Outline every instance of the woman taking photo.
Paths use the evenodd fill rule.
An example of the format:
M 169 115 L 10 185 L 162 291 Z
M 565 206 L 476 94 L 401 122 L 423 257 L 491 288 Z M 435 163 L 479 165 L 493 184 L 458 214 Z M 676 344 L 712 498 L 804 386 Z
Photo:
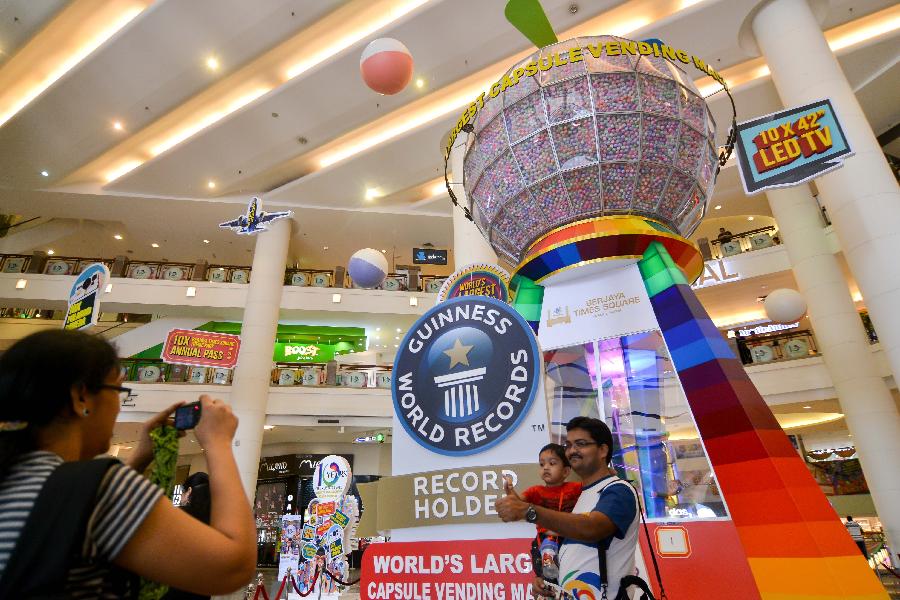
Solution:
M 0 598 L 61 594 L 82 598 L 135 598 L 137 576 L 200 594 L 225 594 L 248 583 L 255 569 L 255 526 L 230 447 L 238 422 L 227 404 L 201 395 L 201 417 L 194 434 L 206 453 L 212 501 L 209 526 L 173 506 L 160 490 L 139 475 L 153 459 L 149 431 L 164 424 L 180 403 L 161 412 L 142 427 L 140 439 L 126 464 L 110 459 L 94 459 L 108 450 L 123 393 L 119 362 L 114 348 L 104 339 L 72 331 L 51 330 L 35 333 L 15 343 L 0 358 Z M 61 568 L 51 568 L 58 554 Z M 63 551 L 48 551 L 64 543 Z

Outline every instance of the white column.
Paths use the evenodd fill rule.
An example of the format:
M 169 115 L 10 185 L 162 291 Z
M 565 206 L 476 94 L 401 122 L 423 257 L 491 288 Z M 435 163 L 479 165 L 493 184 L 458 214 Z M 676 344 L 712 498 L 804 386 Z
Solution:
M 232 408 L 240 420 L 234 443 L 234 452 L 242 482 L 250 500 L 254 498 L 267 405 L 274 348 L 284 281 L 284 275 L 292 226 L 292 219 L 281 219 L 267 225 L 268 231 L 257 234 L 250 281 L 243 317 L 239 358 L 235 371 L 230 395 Z
M 808 313 L 818 345 L 832 380 L 868 482 L 872 497 L 889 539 L 900 542 L 900 471 L 895 462 L 900 455 L 900 417 L 889 390 L 877 369 L 868 340 L 836 256 L 830 251 L 820 219 L 818 206 L 808 187 L 802 186 L 768 191 L 767 196 L 782 239 L 789 255 L 798 288 L 807 301 Z
M 900 262 L 900 189 L 854 93 L 831 50 L 806 0 L 773 0 L 762 7 L 752 21 L 752 30 L 759 48 L 765 57 L 783 104 L 787 107 L 797 106 L 821 99 L 830 99 L 855 155 L 845 161 L 844 166 L 816 180 L 820 197 L 827 209 L 842 249 L 857 282 L 896 379 L 900 381 Z
M 453 207 L 454 259 L 454 269 L 458 269 L 468 264 L 475 263 L 481 263 L 498 264 L 497 255 L 473 222 L 466 219 L 462 207 L 468 205 L 468 199 L 462 184 L 463 178 L 463 160 L 466 146 L 462 143 L 458 143 L 451 152 L 450 161 L 451 170 L 450 181 L 459 183 L 452 183 L 452 188 L 461 207 Z

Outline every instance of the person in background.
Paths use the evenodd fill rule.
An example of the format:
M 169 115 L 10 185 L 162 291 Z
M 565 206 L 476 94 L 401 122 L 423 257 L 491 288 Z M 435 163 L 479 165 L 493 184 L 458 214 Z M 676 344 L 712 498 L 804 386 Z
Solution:
M 227 404 L 203 394 L 200 398 L 203 414 L 194 432 L 209 465 L 212 506 L 210 526 L 175 508 L 162 491 L 140 475 L 153 458 L 150 431 L 166 423 L 180 402 L 167 408 L 143 425 L 134 450 L 126 463 L 105 459 L 108 467 L 95 492 L 91 491 L 90 526 L 77 535 L 63 573 L 67 593 L 82 599 L 130 598 L 135 594 L 133 575 L 197 593 L 227 594 L 247 584 L 255 570 L 255 526 L 230 445 L 238 423 Z M 124 387 L 116 350 L 103 338 L 76 331 L 44 330 L 17 341 L 0 358 L 0 530 L 0 586 L 20 585 L 18 580 L 4 578 L 9 565 L 26 567 L 19 572 L 34 570 L 36 565 L 24 564 L 17 547 L 34 545 L 33 539 L 20 535 L 35 504 L 49 497 L 40 493 L 56 470 L 65 463 L 84 461 L 66 468 L 93 467 L 91 460 L 108 451 L 122 398 L 131 391 Z M 64 513 L 69 505 L 64 497 L 71 490 L 52 498 Z M 27 581 L 28 585 L 48 585 L 42 581 Z
M 211 499 L 208 474 L 204 472 L 197 472 L 188 476 L 183 485 L 184 490 L 180 500 L 179 508 L 202 523 L 209 524 L 211 515 Z M 211 596 L 196 594 L 175 588 L 170 588 L 168 592 L 163 596 L 161 600 L 209 600 Z
M 717 236 L 717 241 L 721 244 L 727 243 L 732 241 L 733 237 L 732 232 L 728 231 L 724 227 L 720 227 L 719 232 Z
M 864 557 L 869 559 L 862 527 L 858 522 L 854 521 L 853 517 L 848 515 L 846 518 L 845 526 L 850 534 L 853 540 L 859 548 Z

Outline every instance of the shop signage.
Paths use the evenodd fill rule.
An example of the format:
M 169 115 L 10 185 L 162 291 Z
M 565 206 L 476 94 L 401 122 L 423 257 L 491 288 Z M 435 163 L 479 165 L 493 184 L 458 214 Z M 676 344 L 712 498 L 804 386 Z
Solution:
M 709 287 L 730 281 L 736 281 L 743 278 L 741 274 L 736 270 L 733 261 L 727 261 L 723 259 L 717 259 L 704 262 L 704 269 L 700 276 L 691 286 L 694 289 L 699 289 L 705 287 Z
M 324 363 L 333 360 L 335 355 L 335 346 L 329 344 L 309 343 L 287 343 L 279 342 L 274 345 L 273 359 L 275 362 L 304 363 Z
M 266 478 L 296 476 L 303 478 L 313 477 L 317 464 L 330 455 L 318 454 L 291 454 L 269 457 L 265 457 L 260 460 L 258 478 Z M 351 468 L 353 463 L 353 454 L 341 455 Z
M 468 296 L 447 301 L 430 309 L 406 334 L 395 360 L 392 387 L 395 414 L 408 435 L 421 446 L 432 452 L 452 456 L 460 456 L 480 453 L 501 441 L 514 431 L 530 408 L 538 387 L 540 358 L 532 330 L 520 315 L 509 305 L 493 298 Z
M 549 53 L 514 69 L 492 85 L 488 92 L 484 92 L 466 108 L 451 131 L 444 152 L 445 158 L 449 156 L 458 135 L 465 125 L 473 121 L 477 112 L 483 108 L 486 100 L 496 98 L 501 92 L 543 72 L 572 63 L 582 62 L 588 54 L 596 59 L 606 56 L 618 56 L 622 55 L 663 57 L 673 62 L 677 60 L 683 64 L 690 64 L 711 77 L 722 85 L 727 87 L 724 78 L 713 68 L 700 58 L 686 52 L 652 40 L 638 42 L 630 40 L 621 39 L 614 41 L 600 41 L 565 50 Z
M 485 599 L 526 600 L 532 598 L 533 573 L 529 549 L 530 537 L 521 539 L 473 540 L 371 544 L 363 555 L 360 600 L 380 600 L 396 598 L 430 600 Z
M 643 281 L 636 264 L 604 273 L 602 278 L 582 278 L 545 288 L 539 335 L 542 349 L 546 350 L 579 344 L 591 340 L 621 336 L 653 328 L 656 322 L 653 311 L 647 299 Z
M 421 264 L 444 265 L 448 263 L 448 250 L 442 250 L 423 248 L 414 248 L 413 253 L 413 264 Z
M 438 293 L 437 303 L 450 299 L 463 296 L 489 296 L 505 302 L 509 302 L 509 288 L 510 276 L 507 271 L 496 265 L 484 263 L 476 263 L 460 268 L 445 280 Z
M 67 311 L 63 327 L 68 330 L 76 330 L 86 328 L 95 325 L 100 316 L 100 303 L 99 296 L 109 277 L 109 270 L 103 263 L 95 263 L 88 266 L 77 276 L 69 293 Z
M 168 333 L 161 356 L 162 360 L 167 363 L 205 366 L 223 368 L 234 368 L 237 363 L 240 346 L 240 336 L 228 334 L 193 330 L 173 329 Z
M 830 100 L 827 99 L 782 111 L 737 124 L 737 153 L 739 170 L 745 191 L 749 196 L 773 188 L 796 186 L 842 166 L 845 159 L 853 154 Z
M 751 328 L 738 329 L 737 334 L 741 337 L 748 337 L 754 335 L 773 333 L 786 330 L 794 329 L 799 327 L 799 322 L 789 323 L 790 324 L 774 323 L 762 325 Z

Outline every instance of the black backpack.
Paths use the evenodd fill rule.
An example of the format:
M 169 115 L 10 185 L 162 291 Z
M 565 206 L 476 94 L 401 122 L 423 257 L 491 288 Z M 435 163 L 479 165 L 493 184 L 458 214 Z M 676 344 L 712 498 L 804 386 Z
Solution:
M 45 482 L 26 521 L 0 582 L 0 599 L 11 598 L 26 600 L 60 600 L 72 598 L 65 590 L 66 578 L 70 568 L 81 563 L 82 547 L 89 519 L 95 507 L 98 488 L 108 470 L 120 461 L 111 458 L 63 463 L 57 467 Z M 111 565 L 116 581 L 117 590 L 121 590 L 122 598 L 136 598 L 137 590 L 136 577 Z

